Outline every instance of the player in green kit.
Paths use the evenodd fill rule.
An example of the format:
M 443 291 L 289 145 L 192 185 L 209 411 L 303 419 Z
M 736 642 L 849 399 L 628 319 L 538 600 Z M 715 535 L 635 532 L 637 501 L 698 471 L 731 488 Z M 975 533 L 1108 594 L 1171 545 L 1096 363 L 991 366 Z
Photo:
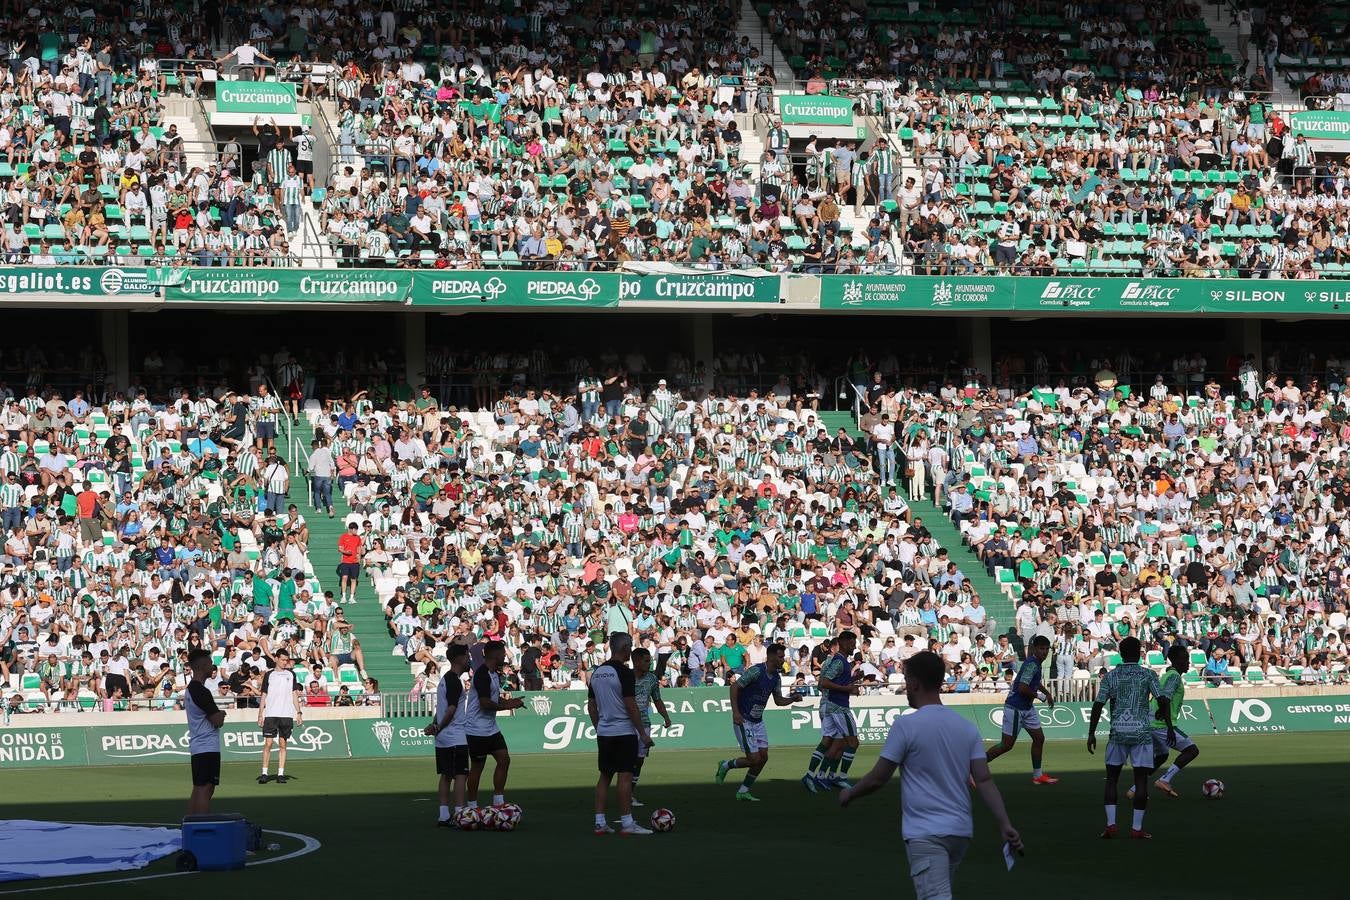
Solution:
M 765 662 L 754 665 L 730 685 L 730 694 L 733 730 L 743 756 L 719 762 L 715 778 L 716 784 L 723 784 L 731 769 L 744 768 L 747 772 L 735 797 L 742 802 L 759 802 L 750 790 L 768 761 L 769 741 L 763 717 L 764 711 L 770 701 L 779 706 L 791 705 L 802 698 L 798 693 L 792 692 L 785 696 L 781 692 L 781 679 L 786 651 L 784 643 L 776 642 L 768 646 Z
M 654 704 L 659 715 L 663 718 L 665 729 L 671 728 L 672 723 L 660 693 L 659 675 L 651 670 L 652 659 L 650 651 L 641 647 L 632 652 L 631 659 L 634 668 L 635 684 L 635 700 L 643 726 L 649 734 L 651 728 L 650 708 Z M 636 791 L 645 761 L 650 751 L 650 747 L 639 741 L 637 761 L 632 781 L 633 795 L 630 802 L 632 807 L 640 807 L 645 805 L 636 798 Z
M 1119 778 L 1126 761 L 1132 765 L 1135 787 L 1131 839 L 1148 839 L 1153 836 L 1142 829 L 1148 795 L 1148 778 L 1154 769 L 1151 699 L 1156 697 L 1159 716 L 1164 724 L 1166 740 L 1170 745 L 1175 739 L 1170 703 L 1164 695 L 1157 674 L 1140 665 L 1142 646 L 1137 638 L 1128 637 L 1120 642 L 1118 651 L 1123 661 L 1102 678 L 1098 696 L 1092 707 L 1087 744 L 1090 753 L 1095 753 L 1097 728 L 1104 709 L 1109 702 L 1111 714 L 1109 737 L 1106 754 L 1105 808 L 1107 825 L 1101 837 L 1109 839 L 1117 835 L 1116 817 Z
M 1179 797 L 1178 792 L 1172 787 L 1172 783 L 1182 770 L 1198 757 L 1199 749 L 1188 735 L 1179 728 L 1172 727 L 1173 738 L 1169 739 L 1167 725 L 1163 719 L 1161 706 L 1153 722 L 1152 735 L 1155 771 L 1166 762 L 1170 749 L 1178 752 L 1176 760 L 1154 784 L 1158 790 L 1173 797 Z M 1183 646 L 1175 645 L 1168 651 L 1168 659 L 1171 664 L 1164 673 L 1161 679 L 1162 696 L 1168 700 L 1168 709 L 1174 718 L 1180 714 L 1184 701 L 1185 688 L 1184 675 L 1190 669 L 1189 653 Z M 1127 795 L 1134 797 L 1134 788 Z

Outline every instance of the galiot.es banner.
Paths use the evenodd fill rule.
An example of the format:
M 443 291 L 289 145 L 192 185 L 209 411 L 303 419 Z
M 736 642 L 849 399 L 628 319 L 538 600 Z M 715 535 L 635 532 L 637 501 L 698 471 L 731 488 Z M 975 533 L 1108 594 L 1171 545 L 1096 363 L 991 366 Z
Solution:
M 155 299 L 161 288 L 184 281 L 186 271 L 180 268 L 65 266 L 20 267 L 0 267 L 0 295 L 11 296 L 17 295 L 50 294 L 99 297 L 113 299 Z

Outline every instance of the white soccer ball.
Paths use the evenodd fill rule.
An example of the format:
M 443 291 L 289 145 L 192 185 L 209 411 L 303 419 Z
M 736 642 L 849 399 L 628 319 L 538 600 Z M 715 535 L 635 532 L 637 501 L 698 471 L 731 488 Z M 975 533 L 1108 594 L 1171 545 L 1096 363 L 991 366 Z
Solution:
M 467 807 L 461 810 L 455 821 L 460 830 L 471 831 L 478 830 L 483 824 L 482 810 L 475 807 Z
M 1222 798 L 1225 792 L 1225 786 L 1223 782 L 1217 779 L 1208 779 L 1203 783 L 1202 792 L 1205 797 L 1211 799 L 1218 799 Z
M 657 832 L 669 832 L 674 830 L 676 823 L 676 818 L 674 814 L 671 810 L 664 808 L 659 808 L 652 813 L 650 821 L 652 829 Z
M 480 808 L 481 821 L 483 830 L 499 830 L 503 817 L 499 807 L 491 806 Z
M 499 809 L 504 819 L 509 819 L 513 828 L 517 827 L 521 822 L 523 815 L 523 810 L 517 803 L 507 803 L 502 805 Z

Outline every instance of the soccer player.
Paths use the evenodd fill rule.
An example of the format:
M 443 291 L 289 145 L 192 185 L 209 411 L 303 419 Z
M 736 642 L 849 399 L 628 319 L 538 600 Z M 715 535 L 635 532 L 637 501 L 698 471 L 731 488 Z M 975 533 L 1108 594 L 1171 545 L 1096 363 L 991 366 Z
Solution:
M 447 648 L 448 671 L 444 673 L 437 689 L 436 719 L 424 729 L 424 734 L 434 737 L 436 767 L 439 778 L 438 789 L 439 809 L 437 827 L 453 827 L 464 805 L 469 764 L 469 758 L 463 710 L 466 699 L 462 678 L 469 665 L 468 646 L 452 643 Z M 450 804 L 452 787 L 454 804 L 452 817 Z
M 650 651 L 644 648 L 632 650 L 631 659 L 634 671 L 635 685 L 635 698 L 643 726 L 650 732 L 650 707 L 654 704 L 659 715 L 663 718 L 664 726 L 668 729 L 673 726 L 660 692 L 659 675 L 651 670 L 652 659 Z M 636 796 L 642 770 L 650 749 L 650 745 L 639 743 L 637 760 L 632 780 L 632 790 L 631 807 L 640 807 L 645 806 Z
M 632 637 L 628 633 L 615 631 L 609 637 L 610 657 L 594 670 L 589 680 L 587 711 L 597 735 L 599 777 L 595 789 L 595 833 L 599 836 L 615 832 L 607 823 L 606 814 L 609 786 L 616 776 L 621 821 L 620 830 L 623 835 L 650 835 L 652 831 L 636 823 L 632 816 L 631 802 L 633 774 L 637 766 L 639 746 L 653 744 L 649 729 L 643 722 L 638 708 L 634 672 L 628 665 L 632 650 Z
M 759 802 L 750 790 L 767 762 L 769 743 L 762 714 L 770 698 L 778 706 L 791 705 L 801 698 L 796 692 L 784 697 L 781 691 L 781 675 L 784 663 L 785 645 L 776 642 L 768 646 L 765 662 L 752 666 L 730 685 L 730 691 L 733 731 L 744 756 L 719 762 L 715 780 L 722 785 L 730 769 L 745 768 L 747 772 L 735 796 L 738 801 Z
M 857 785 L 840 792 L 841 808 L 884 787 L 898 767 L 901 771 L 902 832 L 917 897 L 929 900 L 953 897 L 951 882 L 974 834 L 968 781 L 972 781 L 998 825 L 1002 837 L 1012 849 L 1022 851 L 1022 839 L 1009 820 L 1001 795 L 990 775 L 982 741 L 973 722 L 942 705 L 941 692 L 945 673 L 942 658 L 929 651 L 921 651 L 904 662 L 906 696 L 913 713 L 895 719 L 875 767 L 860 779 Z
M 278 771 L 275 781 L 284 784 L 288 780 L 285 770 L 288 743 L 295 724 L 303 724 L 301 701 L 301 687 L 294 678 L 293 663 L 285 649 L 275 652 L 275 667 L 264 676 L 262 684 L 262 696 L 259 703 L 258 723 L 264 737 L 261 772 L 256 782 L 266 784 L 270 778 L 268 774 L 273 741 L 278 743 Z
M 1056 784 L 1059 780 L 1044 774 L 1042 767 L 1043 748 L 1045 739 L 1038 713 L 1034 708 L 1034 700 L 1042 694 L 1049 709 L 1054 709 L 1054 699 L 1050 691 L 1042 685 L 1042 664 L 1049 654 L 1051 643 L 1045 635 L 1037 635 L 1030 643 L 1026 658 L 1023 662 L 1005 700 L 1002 722 L 1002 741 L 987 751 L 986 759 L 989 763 L 1012 749 L 1021 730 L 1025 729 L 1031 738 L 1030 751 L 1034 784 Z
M 198 647 L 189 654 L 188 665 L 192 675 L 184 700 L 189 732 L 189 744 L 193 785 L 187 811 L 189 815 L 209 813 L 215 787 L 219 785 L 221 766 L 221 752 L 220 729 L 224 724 L 226 713 L 218 708 L 205 682 L 215 667 L 210 653 Z
M 506 651 L 504 641 L 494 640 L 483 645 L 484 662 L 474 672 L 464 709 L 466 741 L 471 764 L 466 787 L 467 807 L 476 808 L 480 781 L 488 755 L 494 759 L 493 793 L 492 806 L 505 804 L 504 792 L 510 765 L 510 758 L 506 742 L 496 722 L 498 712 L 521 708 L 525 705 L 522 699 L 503 697 L 501 693 L 499 670 L 505 659 Z
M 1125 763 L 1131 763 L 1134 777 L 1133 814 L 1131 839 L 1149 839 L 1153 836 L 1142 829 L 1148 795 L 1148 778 L 1153 770 L 1153 747 L 1151 726 L 1150 698 L 1157 698 L 1158 714 L 1165 726 L 1165 740 L 1170 746 L 1175 740 L 1170 703 L 1163 695 L 1158 677 L 1153 671 L 1140 665 L 1142 647 L 1138 638 L 1128 637 L 1120 642 L 1118 651 L 1123 661 L 1102 678 L 1097 699 L 1092 707 L 1087 744 L 1090 753 L 1095 753 L 1097 728 L 1104 708 L 1109 701 L 1111 714 L 1106 760 L 1105 807 L 1107 826 L 1101 836 L 1107 840 L 1117 835 L 1118 780 Z
M 849 788 L 846 776 L 853 761 L 858 743 L 855 724 L 849 708 L 851 696 L 860 694 L 861 683 L 855 681 L 850 661 L 856 647 L 856 634 L 850 631 L 841 632 L 834 642 L 835 651 L 822 667 L 817 683 L 822 694 L 819 706 L 822 739 L 812 754 L 801 783 L 812 793 L 835 787 Z
M 1160 707 L 1154 718 L 1152 729 L 1153 759 L 1155 771 L 1166 762 L 1170 749 L 1178 751 L 1176 760 L 1154 784 L 1158 790 L 1173 797 L 1179 797 L 1178 792 L 1172 787 L 1172 783 L 1182 770 L 1198 757 L 1200 750 L 1181 728 L 1172 727 L 1174 737 L 1169 741 L 1166 724 Z M 1169 666 L 1161 677 L 1161 694 L 1168 701 L 1167 706 L 1174 720 L 1181 710 L 1185 695 L 1184 676 L 1190 667 L 1189 653 L 1185 647 L 1174 645 L 1168 651 Z M 1132 799 L 1136 793 L 1132 786 L 1127 795 Z

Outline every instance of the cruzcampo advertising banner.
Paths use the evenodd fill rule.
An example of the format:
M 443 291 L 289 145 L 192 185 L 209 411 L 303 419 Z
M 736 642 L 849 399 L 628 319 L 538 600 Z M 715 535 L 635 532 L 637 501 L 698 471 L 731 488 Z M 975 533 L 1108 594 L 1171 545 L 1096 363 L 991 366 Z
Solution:
M 221 81 L 216 84 L 216 111 L 222 113 L 233 113 L 268 116 L 296 115 L 297 111 L 297 93 L 295 84 L 277 82 Z
M 626 301 L 751 303 L 777 303 L 780 298 L 780 277 L 773 275 L 708 274 L 698 275 L 659 273 L 640 274 L 624 273 L 619 276 L 619 300 Z
M 165 291 L 167 302 L 200 302 L 359 303 L 405 303 L 412 287 L 410 273 L 376 269 L 313 270 L 233 267 L 229 268 L 186 268 L 186 275 L 181 284 Z
M 1282 314 L 1350 314 L 1350 282 L 1234 279 L 966 276 L 864 276 L 830 275 L 821 277 L 820 308 L 835 309 L 958 312 L 1110 313 L 1115 314 L 1150 313 L 1197 314 L 1209 313 Z
M 1295 135 L 1303 134 L 1311 141 L 1350 141 L 1350 111 L 1334 110 L 1307 110 L 1293 113 L 1290 119 L 1290 127 Z
M 185 277 L 182 268 L 140 268 L 77 266 L 58 266 L 54 267 L 0 267 L 0 295 L 62 294 L 126 299 L 153 298 L 161 287 L 179 282 Z
M 799 124 L 817 124 L 849 127 L 853 125 L 854 102 L 851 98 L 820 94 L 815 95 L 784 95 L 779 98 L 779 107 L 781 120 L 784 125 Z

